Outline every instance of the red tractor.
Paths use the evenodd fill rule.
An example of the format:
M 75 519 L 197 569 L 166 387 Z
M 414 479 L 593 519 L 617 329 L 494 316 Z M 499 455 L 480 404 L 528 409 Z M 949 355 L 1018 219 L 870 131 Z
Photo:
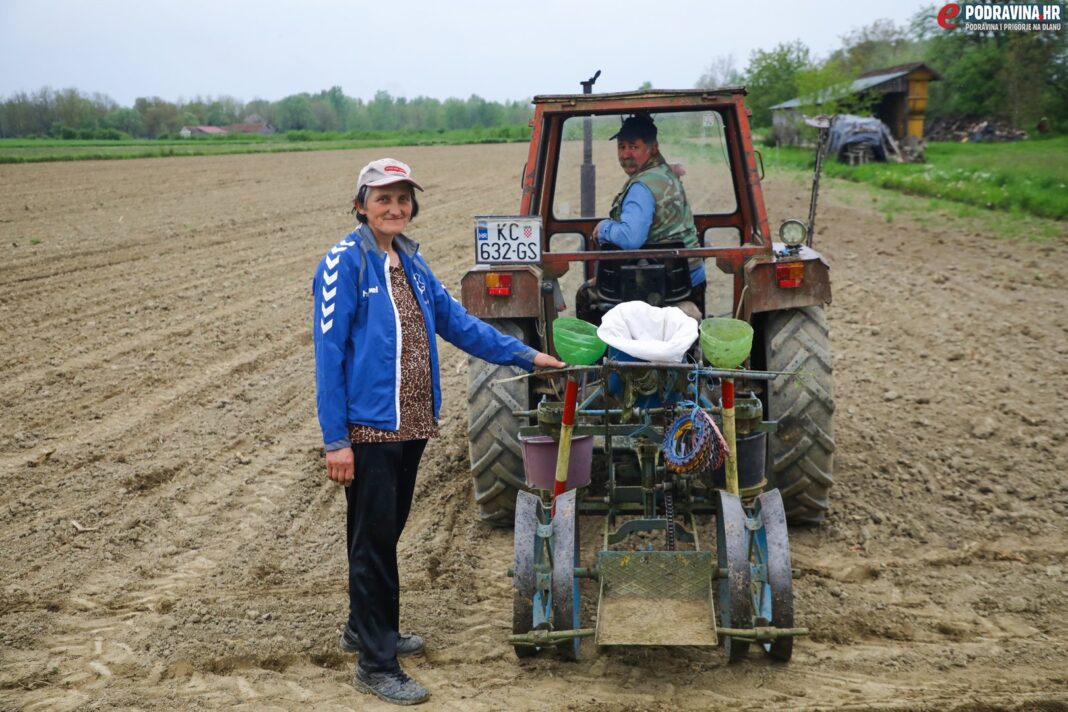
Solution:
M 738 385 L 738 437 L 760 433 L 759 452 L 749 459 L 761 472 L 749 473 L 754 495 L 766 487 L 778 487 L 791 523 L 819 523 L 827 513 L 834 447 L 832 361 L 824 305 L 831 301 L 829 265 L 811 244 L 821 154 L 818 150 L 809 221 L 787 220 L 774 235 L 768 223 L 762 187 L 763 159 L 753 146 L 743 88 L 591 94 L 592 80 L 583 83 L 588 93 L 534 97 L 533 133 L 522 175 L 522 197 L 517 215 L 476 217 L 475 265 L 462 280 L 462 303 L 472 313 L 540 350 L 553 351 L 552 321 L 573 311 L 579 289 L 594 290 L 582 318 L 597 322 L 603 309 L 621 301 L 641 300 L 660 307 L 691 299 L 689 284 L 679 285 L 680 265 L 695 257 L 704 260 L 707 277 L 703 316 L 730 316 L 749 321 L 755 332 L 749 369 L 798 374 Z M 682 178 L 701 246 L 695 248 L 663 243 L 634 250 L 600 250 L 591 236 L 626 178 L 617 161 L 615 141 L 609 139 L 624 118 L 643 112 L 656 118 L 660 152 Z M 476 499 L 482 519 L 501 526 L 513 523 L 517 492 L 526 489 L 519 429 L 536 424 L 538 402 L 552 394 L 552 385 L 540 379 L 501 381 L 517 371 L 472 359 L 468 369 L 469 447 Z M 597 495 L 596 475 L 589 494 Z M 747 456 L 739 443 L 742 467 Z

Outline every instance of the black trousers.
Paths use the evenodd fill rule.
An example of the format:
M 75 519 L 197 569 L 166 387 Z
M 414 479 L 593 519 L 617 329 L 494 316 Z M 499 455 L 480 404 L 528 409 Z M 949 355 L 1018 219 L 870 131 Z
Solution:
M 425 439 L 400 442 L 353 444 L 355 473 L 352 484 L 346 488 L 347 510 L 346 528 L 349 572 L 349 627 L 359 635 L 360 666 L 369 672 L 393 671 L 398 669 L 396 654 L 399 626 L 399 579 L 397 563 L 397 545 L 410 511 L 418 466 L 427 442 Z

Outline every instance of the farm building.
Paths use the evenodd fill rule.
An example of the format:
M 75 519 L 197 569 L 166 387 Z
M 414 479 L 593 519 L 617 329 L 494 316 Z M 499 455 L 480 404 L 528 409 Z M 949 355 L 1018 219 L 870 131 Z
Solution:
M 828 92 L 827 97 L 814 97 L 796 98 L 771 107 L 773 119 L 773 133 L 779 143 L 784 144 L 798 143 L 798 126 L 802 123 L 801 113 L 803 108 L 817 107 L 829 98 L 837 99 L 848 95 L 870 95 L 875 99 L 871 114 L 888 126 L 893 137 L 898 140 L 908 137 L 919 139 L 923 137 L 929 82 L 940 80 L 940 75 L 923 63 L 918 62 L 874 70 L 862 74 L 847 87 Z
M 189 138 L 192 136 L 209 136 L 224 135 L 228 133 L 226 129 L 213 126 L 185 126 L 179 131 L 179 135 L 183 138 Z
M 246 122 L 228 126 L 227 130 L 232 133 L 255 134 L 272 134 L 276 133 L 276 128 L 265 122 Z

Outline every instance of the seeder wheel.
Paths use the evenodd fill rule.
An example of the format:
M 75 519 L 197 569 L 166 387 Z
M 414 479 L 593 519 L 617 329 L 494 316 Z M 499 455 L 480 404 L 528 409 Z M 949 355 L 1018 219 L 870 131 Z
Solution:
M 775 489 L 758 496 L 754 511 L 754 518 L 761 522 L 761 527 L 750 535 L 749 559 L 754 571 L 752 583 L 752 606 L 758 625 L 770 626 L 778 628 L 792 628 L 794 624 L 792 585 L 792 570 L 785 510 L 779 490 Z M 761 645 L 771 658 L 785 662 L 792 656 L 793 637 L 783 637 Z M 765 580 L 758 580 L 755 573 L 759 570 L 766 571 Z
M 751 574 L 748 553 L 748 532 L 746 526 L 746 516 L 739 498 L 720 489 L 717 493 L 717 557 L 720 570 L 726 570 L 726 576 L 719 579 L 719 600 L 721 627 L 749 628 L 752 622 Z M 730 663 L 745 659 L 749 648 L 749 642 L 725 635 L 721 638 Z
M 576 490 L 569 490 L 555 499 L 555 514 L 552 520 L 553 548 L 552 594 L 553 604 L 553 627 L 557 630 L 577 630 L 580 626 L 580 598 L 579 583 L 574 573 L 579 557 L 579 544 Z M 557 644 L 557 652 L 564 659 L 577 660 L 581 639 L 573 638 Z
M 546 556 L 544 543 L 537 537 L 537 529 L 541 520 L 543 508 L 540 499 L 533 494 L 520 491 L 517 496 L 514 522 L 513 613 L 512 634 L 528 634 L 533 628 L 533 598 L 535 590 L 535 564 Z M 518 658 L 527 658 L 537 654 L 538 648 L 526 645 L 513 645 L 514 650 Z

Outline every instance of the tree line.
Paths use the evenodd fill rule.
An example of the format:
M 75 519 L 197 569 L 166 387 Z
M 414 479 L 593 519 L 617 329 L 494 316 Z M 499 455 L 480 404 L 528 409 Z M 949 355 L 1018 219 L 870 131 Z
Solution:
M 466 99 L 450 98 L 443 101 L 426 97 L 408 99 L 380 91 L 369 101 L 346 96 L 339 85 L 315 94 L 301 93 L 275 101 L 256 99 L 246 103 L 228 96 L 172 102 L 156 97 L 137 98 L 132 107 L 122 107 L 106 95 L 83 93 L 73 88 L 57 91 L 47 88 L 32 92 L 17 92 L 0 103 L 0 137 L 40 137 L 96 139 L 163 138 L 176 136 L 183 126 L 227 126 L 240 123 L 253 114 L 279 131 L 367 132 L 372 131 L 439 131 L 495 127 L 526 124 L 532 112 L 527 101 L 495 102 L 473 95 Z
M 1068 131 L 1068 32 L 1061 30 L 974 32 L 963 28 L 943 29 L 937 22 L 938 6 L 933 5 L 919 11 L 903 26 L 884 19 L 852 31 L 841 38 L 842 45 L 827 57 L 818 60 L 801 40 L 753 52 L 746 67 L 738 71 L 731 56 L 716 58 L 699 79 L 698 87 L 744 84 L 748 90 L 747 102 L 753 113 L 753 124 L 758 127 L 771 126 L 771 106 L 798 97 L 837 96 L 833 90 L 847 85 L 862 72 L 920 61 L 941 75 L 941 81 L 931 82 L 927 111 L 928 124 L 943 118 L 978 118 L 1002 120 L 1021 128 L 1032 129 L 1043 116 L 1054 131 Z M 865 98 L 844 96 L 822 103 L 818 112 L 864 111 Z

